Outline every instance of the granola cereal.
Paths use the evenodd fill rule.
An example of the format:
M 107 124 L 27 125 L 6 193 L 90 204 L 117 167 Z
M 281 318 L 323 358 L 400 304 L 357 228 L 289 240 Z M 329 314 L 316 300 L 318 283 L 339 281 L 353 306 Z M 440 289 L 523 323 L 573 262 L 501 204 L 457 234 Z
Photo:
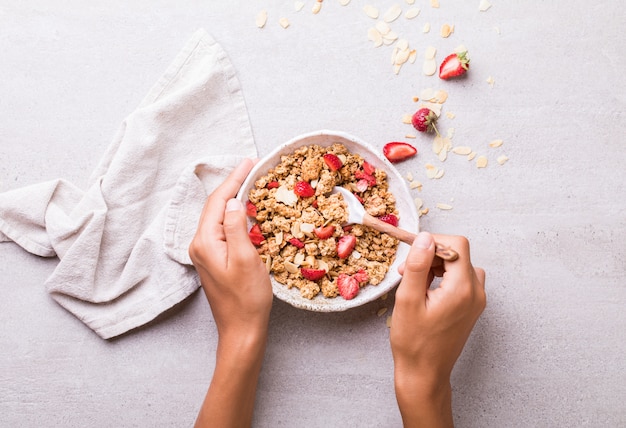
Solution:
M 389 214 L 398 215 L 394 196 L 389 192 L 386 173 L 370 164 L 358 154 L 352 153 L 340 142 L 326 147 L 315 145 L 302 146 L 292 153 L 281 157 L 281 162 L 256 181 L 248 196 L 249 202 L 254 207 L 249 213 L 255 220 L 253 240 L 261 257 L 276 281 L 290 288 L 297 287 L 302 297 L 312 299 L 320 293 L 327 298 L 334 298 L 341 294 L 344 279 L 348 276 L 358 283 L 359 289 L 367 285 L 377 285 L 382 281 L 395 258 L 398 242 L 395 238 L 362 225 L 344 225 L 348 218 L 347 207 L 341 195 L 332 193 L 333 187 L 342 186 L 353 192 L 371 215 L 379 217 Z M 346 299 L 352 299 L 355 293 L 342 295 Z

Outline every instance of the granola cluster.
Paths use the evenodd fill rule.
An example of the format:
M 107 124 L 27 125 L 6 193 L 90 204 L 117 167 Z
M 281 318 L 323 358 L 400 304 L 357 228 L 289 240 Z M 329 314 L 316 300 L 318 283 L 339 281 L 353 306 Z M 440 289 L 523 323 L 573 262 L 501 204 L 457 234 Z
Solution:
M 333 187 L 342 186 L 353 192 L 363 204 L 367 212 L 375 217 L 397 216 L 394 196 L 389 192 L 386 173 L 372 166 L 358 154 L 350 153 L 343 144 L 336 143 L 328 147 L 316 145 L 303 146 L 291 154 L 282 156 L 280 163 L 255 182 L 255 187 L 249 191 L 248 214 L 257 220 L 250 232 L 251 239 L 275 280 L 289 288 L 297 287 L 304 298 L 312 299 L 321 292 L 327 299 L 341 295 L 347 299 L 353 298 L 360 288 L 368 284 L 376 285 L 381 282 L 394 260 L 398 244 L 395 238 L 362 225 L 344 225 L 348 218 L 346 205 L 341 194 L 332 193 Z

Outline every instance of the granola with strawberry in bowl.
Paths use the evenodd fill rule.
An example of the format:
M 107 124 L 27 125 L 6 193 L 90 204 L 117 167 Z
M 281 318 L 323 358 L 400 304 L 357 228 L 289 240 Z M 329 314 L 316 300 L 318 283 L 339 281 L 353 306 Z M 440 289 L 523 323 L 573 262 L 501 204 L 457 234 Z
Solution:
M 351 191 L 362 203 L 367 213 L 397 225 L 404 217 L 402 210 L 398 210 L 396 197 L 390 187 L 390 180 L 403 191 L 401 204 L 410 222 L 414 220 L 413 230 L 417 229 L 417 213 L 408 209 L 404 199 L 408 191 L 395 169 L 367 145 L 341 133 L 321 131 L 297 139 L 280 148 L 261 164 L 257 164 L 244 184 L 239 196 L 246 205 L 250 225 L 249 236 L 271 275 L 275 295 L 297 307 L 319 311 L 336 311 L 359 305 L 382 295 L 399 282 L 397 267 L 398 251 L 405 246 L 391 236 L 359 224 L 347 224 L 347 206 L 341 194 L 332 191 L 335 186 L 341 186 Z

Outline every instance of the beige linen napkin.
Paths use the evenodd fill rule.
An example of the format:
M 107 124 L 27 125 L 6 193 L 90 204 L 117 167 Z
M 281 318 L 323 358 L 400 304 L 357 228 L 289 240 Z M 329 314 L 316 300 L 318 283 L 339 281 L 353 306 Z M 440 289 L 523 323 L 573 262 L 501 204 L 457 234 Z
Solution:
M 52 297 L 103 338 L 111 338 L 148 322 L 164 311 L 186 298 L 199 287 L 199 281 L 189 259 L 187 249 L 195 230 L 206 197 L 244 157 L 257 157 L 244 99 L 235 72 L 224 51 L 204 30 L 197 30 L 136 110 L 126 118 L 90 180 L 87 190 L 83 190 L 61 179 L 0 193 L 0 241 L 13 241 L 31 253 L 45 257 L 59 256 L 59 264 L 45 284 Z

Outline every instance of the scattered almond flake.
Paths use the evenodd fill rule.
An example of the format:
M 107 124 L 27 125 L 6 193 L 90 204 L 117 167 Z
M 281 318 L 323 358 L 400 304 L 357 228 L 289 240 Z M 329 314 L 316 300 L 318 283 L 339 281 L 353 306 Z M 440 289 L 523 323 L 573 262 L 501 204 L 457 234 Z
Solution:
M 472 151 L 470 147 L 468 146 L 457 146 L 452 149 L 452 152 L 458 155 L 469 155 Z
M 434 178 L 436 179 L 440 179 L 444 176 L 445 172 L 443 169 L 439 169 L 437 173 Z
M 406 0 L 406 3 L 409 5 L 413 5 L 415 2 L 415 0 Z
M 417 51 L 414 49 L 413 48 L 410 52 L 409 57 L 409 61 L 411 64 L 415 63 L 417 56 Z
M 432 148 L 434 153 L 438 155 L 443 149 L 444 142 L 442 137 L 438 135 L 439 136 L 434 137 L 433 142 Z
M 437 69 L 437 64 L 435 60 L 433 59 L 427 59 L 424 61 L 423 68 L 423 73 L 428 76 L 431 76 L 435 74 Z
M 378 19 L 379 15 L 379 12 L 377 8 L 371 5 L 365 5 L 363 9 L 366 15 L 371 18 L 374 19 Z
M 411 8 L 408 10 L 406 12 L 404 16 L 407 19 L 412 19 L 416 17 L 420 14 L 420 9 L 416 7 L 415 8 Z
M 388 310 L 388 308 L 386 307 L 382 307 L 377 311 L 377 315 L 378 317 L 382 317 Z
M 427 207 L 419 211 L 420 216 L 425 215 L 429 213 L 429 208 Z
M 418 211 L 422 208 L 423 204 L 423 200 L 420 198 L 415 198 L 414 201 L 416 208 Z
M 398 39 L 398 34 L 392 31 L 391 31 L 388 33 L 383 35 L 383 43 L 387 45 L 390 44 L 391 44 Z
M 447 155 L 448 151 L 444 149 L 439 153 L 438 158 L 441 162 L 445 162 L 446 158 L 447 160 Z M 438 174 L 433 178 L 442 178 L 438 176 L 440 174 Z
M 401 7 L 397 4 L 395 4 L 389 8 L 385 13 L 383 17 L 383 20 L 388 23 L 390 23 L 394 21 L 401 15 L 402 11 Z
M 430 23 L 425 23 L 422 31 L 423 33 L 427 33 L 430 32 Z
M 445 203 L 437 203 L 436 206 L 438 209 L 443 210 L 450 210 L 454 208 L 450 205 Z
M 410 185 L 408 186 L 412 189 L 418 189 L 420 192 L 422 188 L 423 187 L 421 182 L 417 181 L 411 181 Z
M 256 24 L 258 28 L 263 28 L 265 25 L 267 21 L 267 11 L 265 10 L 261 10 L 257 15 L 256 20 Z
M 381 34 L 382 35 L 388 34 L 391 30 L 391 29 L 387 23 L 383 21 L 378 21 L 375 26 L 376 28 Z
M 435 8 L 439 8 L 439 0 L 430 0 L 431 7 Z
M 417 138 L 416 135 L 412 134 L 407 134 L 406 133 L 405 138 L 410 139 L 415 139 Z
M 390 316 L 389 315 L 386 319 L 386 326 L 387 328 L 391 328 L 392 322 L 392 317 Z
M 350 0 L 339 0 L 340 5 L 345 6 L 347 6 L 350 2 Z
M 449 119 L 453 119 L 455 118 L 455 114 L 451 112 L 447 112 L 446 115 Z
M 397 46 L 399 50 L 408 50 L 409 48 L 409 44 L 408 40 L 404 39 L 398 39 L 396 46 Z
M 476 160 L 476 164 L 477 168 L 484 168 L 486 167 L 488 163 L 488 159 L 484 156 L 479 156 Z
M 427 88 L 423 90 L 422 90 L 419 96 L 419 98 L 423 100 L 430 101 L 435 95 L 435 90 L 431 88 Z
M 503 155 L 502 155 L 497 158 L 497 162 L 501 165 L 502 165 L 508 161 L 510 159 L 507 156 Z
M 407 181 L 411 182 L 415 179 L 414 178 L 411 172 L 408 172 L 406 175 L 406 177 Z
M 410 114 L 404 114 L 402 117 L 402 122 L 405 124 L 412 124 L 412 115 Z
M 438 90 L 434 98 L 434 102 L 441 104 L 445 103 L 448 97 L 448 93 L 444 90 Z
M 284 17 L 279 19 L 279 24 L 285 29 L 287 29 L 288 28 L 290 24 L 287 18 Z
M 297 12 L 301 11 L 305 4 L 303 1 L 295 1 L 294 4 L 294 10 Z
M 409 58 L 410 53 L 411 52 L 407 49 L 403 50 L 399 50 L 395 58 L 395 64 L 401 65 L 407 62 Z
M 368 39 L 372 41 L 374 43 L 374 47 L 378 47 L 382 45 L 383 41 L 381 33 L 375 28 L 370 28 L 368 31 Z
M 480 0 L 479 7 L 479 11 L 483 12 L 488 10 L 491 6 L 491 3 L 487 0 Z
M 321 10 L 322 5 L 322 1 L 318 0 L 313 4 L 312 11 L 312 13 L 315 14 L 319 13 Z
M 351 253 L 351 257 L 355 260 L 357 260 L 361 258 L 361 253 L 356 250 L 355 250 Z
M 424 55 L 425 59 L 434 59 L 436 55 L 436 47 L 430 46 L 426 48 L 425 53 Z M 430 98 L 431 97 L 427 98 L 430 99 Z
M 423 102 L 420 106 L 420 108 L 424 107 L 428 108 L 435 113 L 438 117 L 441 115 L 442 105 L 437 103 L 427 102 Z
M 446 136 L 448 140 L 452 139 L 454 135 L 455 131 L 455 128 L 451 127 L 450 129 L 449 127 L 446 133 Z M 450 143 L 450 147 L 451 149 L 451 145 Z M 450 142 L 451 144 L 451 141 Z
M 478 154 L 475 152 L 471 152 L 467 157 L 468 161 L 472 161 L 475 157 Z
M 489 146 L 493 148 L 497 148 L 503 145 L 503 140 L 501 139 L 497 139 L 492 141 L 489 143 Z
M 394 64 L 393 66 L 393 70 L 396 75 L 399 74 L 400 71 L 402 66 L 401 64 Z
M 442 38 L 447 38 L 451 35 L 453 31 L 453 27 L 448 24 L 443 24 L 440 32 Z
M 489 76 L 486 80 L 487 83 L 492 87 L 494 86 L 495 82 L 494 78 L 491 76 Z
M 427 168 L 426 172 L 427 178 L 432 179 L 434 179 L 436 176 L 438 172 L 438 169 L 435 167 L 429 169 Z

